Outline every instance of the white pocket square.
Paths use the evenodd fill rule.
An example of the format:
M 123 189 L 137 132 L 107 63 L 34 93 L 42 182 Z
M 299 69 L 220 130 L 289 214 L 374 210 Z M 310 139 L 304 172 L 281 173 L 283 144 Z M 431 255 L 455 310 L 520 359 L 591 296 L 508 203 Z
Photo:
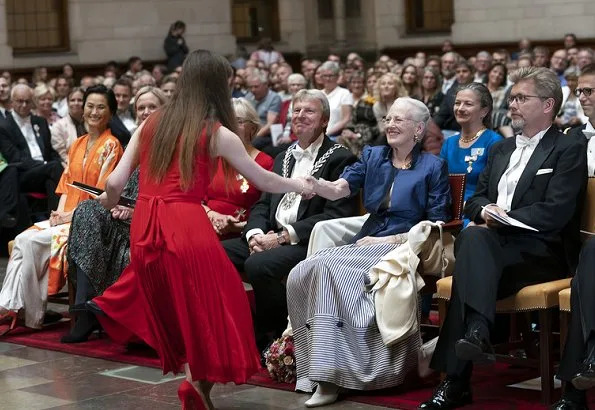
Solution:
M 553 169 L 551 168 L 546 168 L 544 169 L 539 169 L 536 174 L 537 176 L 540 175 L 551 173 L 553 172 Z

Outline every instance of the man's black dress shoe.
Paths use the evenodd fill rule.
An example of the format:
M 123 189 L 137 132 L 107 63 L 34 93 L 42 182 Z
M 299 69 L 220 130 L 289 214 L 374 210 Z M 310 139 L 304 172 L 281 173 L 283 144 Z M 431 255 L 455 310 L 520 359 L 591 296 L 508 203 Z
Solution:
M 419 410 L 449 410 L 458 408 L 472 403 L 472 396 L 470 386 L 468 381 L 453 380 L 447 378 L 438 386 L 433 395 L 428 401 L 421 403 L 418 407 Z
M 588 410 L 587 404 L 583 401 L 579 402 L 571 400 L 567 398 L 562 397 L 561 399 L 550 407 L 550 410 Z
M 488 340 L 482 336 L 478 327 L 471 326 L 463 339 L 458 340 L 455 344 L 455 352 L 457 357 L 462 360 L 478 362 L 494 362 L 495 358 L 494 349 Z
M 579 372 L 575 375 L 572 380 L 574 387 L 580 390 L 587 390 L 595 386 L 595 358 L 591 354 L 583 363 Z

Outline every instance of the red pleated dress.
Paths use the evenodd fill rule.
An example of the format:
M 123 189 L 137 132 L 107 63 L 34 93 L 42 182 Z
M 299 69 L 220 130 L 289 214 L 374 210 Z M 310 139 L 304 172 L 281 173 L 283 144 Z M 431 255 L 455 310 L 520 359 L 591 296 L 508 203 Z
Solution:
M 180 188 L 180 177 L 177 152 L 163 181 L 158 184 L 148 178 L 147 166 L 149 144 L 154 133 L 157 118 L 154 114 L 146 122 L 141 135 L 139 193 L 131 225 L 131 261 L 119 280 L 100 297 L 93 299 L 108 316 L 99 318 L 105 330 L 115 341 L 126 342 L 135 334 L 158 352 L 164 373 L 183 371 L 183 364 L 188 362 L 194 380 L 205 380 L 218 383 L 243 383 L 261 367 L 254 337 L 251 313 L 247 296 L 240 278 L 225 252 L 201 204 L 209 185 L 210 165 L 207 133 L 204 129 L 195 164 L 195 184 L 186 192 Z M 219 124 L 212 127 L 214 133 Z

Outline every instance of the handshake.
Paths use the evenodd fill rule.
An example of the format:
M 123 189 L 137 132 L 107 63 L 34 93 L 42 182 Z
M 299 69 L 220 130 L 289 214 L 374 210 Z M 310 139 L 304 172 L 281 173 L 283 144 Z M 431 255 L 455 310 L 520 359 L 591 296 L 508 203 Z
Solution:
M 298 177 L 297 180 L 301 182 L 301 190 L 299 193 L 303 199 L 310 199 L 319 193 L 320 184 L 318 180 L 312 176 L 308 176 L 304 177 Z

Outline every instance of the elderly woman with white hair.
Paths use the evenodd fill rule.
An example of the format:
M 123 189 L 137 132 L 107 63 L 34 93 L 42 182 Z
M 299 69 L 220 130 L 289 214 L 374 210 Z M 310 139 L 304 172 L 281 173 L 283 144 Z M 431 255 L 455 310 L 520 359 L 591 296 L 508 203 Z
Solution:
M 360 160 L 345 169 L 340 178 L 333 182 L 318 180 L 315 184 L 315 193 L 331 200 L 357 195 L 363 189 L 363 203 L 370 216 L 349 245 L 321 250 L 296 266 L 290 273 L 287 283 L 288 310 L 294 333 L 297 374 L 296 390 L 311 392 L 318 386 L 314 395 L 306 403 L 306 407 L 315 407 L 335 402 L 340 388 L 359 390 L 383 389 L 401 384 L 409 371 L 416 368 L 421 339 L 418 331 L 390 346 L 385 345 L 376 323 L 373 293 L 364 290 L 369 281 L 368 271 L 385 255 L 403 243 L 410 228 L 424 220 L 436 221 L 449 219 L 450 197 L 447 166 L 444 160 L 419 150 L 431 114 L 422 102 L 406 97 L 396 99 L 385 118 L 388 146 L 365 147 Z

